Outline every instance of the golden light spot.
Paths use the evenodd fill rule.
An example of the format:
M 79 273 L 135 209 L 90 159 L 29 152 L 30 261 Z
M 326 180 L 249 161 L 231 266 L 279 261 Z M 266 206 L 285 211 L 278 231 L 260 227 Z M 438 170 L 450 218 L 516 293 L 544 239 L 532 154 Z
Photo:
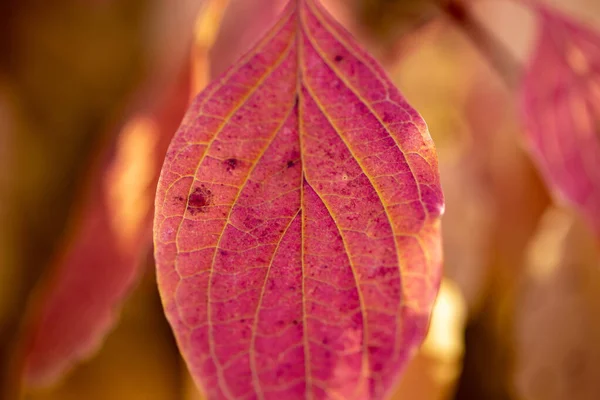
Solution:
M 577 46 L 573 44 L 567 47 L 566 54 L 566 59 L 569 66 L 577 75 L 583 76 L 587 76 L 590 71 L 590 66 L 586 56 L 582 50 Z
M 226 8 L 229 4 L 229 0 L 215 0 L 208 3 L 206 11 L 200 14 L 195 23 L 193 55 L 192 59 L 194 72 L 192 76 L 194 80 L 192 87 L 191 96 L 193 96 L 204 88 L 207 84 L 209 79 L 208 52 L 214 42 L 219 31 L 219 27 Z
M 228 6 L 229 0 L 215 0 L 208 3 L 206 12 L 200 14 L 199 18 L 197 18 L 194 31 L 196 44 L 202 46 L 210 46 L 214 41 L 216 37 L 221 19 L 227 6 Z
M 458 286 L 448 279 L 443 279 L 436 302 L 433 309 L 430 328 L 421 350 L 423 353 L 440 361 L 434 373 L 438 382 L 445 382 L 454 379 L 459 372 L 455 365 L 459 364 L 464 351 L 463 333 L 466 321 L 467 309 L 466 302 Z
M 155 152 L 159 134 L 156 124 L 150 119 L 146 117 L 134 117 L 126 125 L 120 134 L 114 159 L 106 173 L 105 182 L 108 203 L 113 231 L 120 238 L 119 242 L 126 248 L 132 245 L 137 235 L 144 217 L 149 213 L 152 203 L 154 192 L 150 186 L 153 181 L 155 166 L 157 159 Z
M 571 217 L 566 211 L 556 208 L 545 212 L 540 223 L 538 230 L 529 247 L 527 253 L 527 258 L 528 272 L 533 280 L 541 283 L 550 280 L 560 265 L 565 239 L 572 225 L 573 221 Z

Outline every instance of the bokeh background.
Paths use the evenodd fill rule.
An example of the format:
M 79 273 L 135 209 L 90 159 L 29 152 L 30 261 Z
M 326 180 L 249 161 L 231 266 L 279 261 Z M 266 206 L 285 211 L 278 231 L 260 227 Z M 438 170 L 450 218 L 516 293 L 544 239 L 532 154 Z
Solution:
M 96 338 L 78 357 L 84 360 L 66 366 L 56 382 L 28 385 L 22 397 L 34 400 L 114 399 L 187 400 L 203 398 L 189 378 L 161 309 L 154 276 L 150 232 L 155 176 L 165 147 L 176 128 L 189 99 L 238 56 L 252 38 L 275 13 L 272 0 L 181 0 L 175 3 L 159 0 L 3 0 L 0 4 L 0 357 L 2 378 L 0 384 L 7 396 L 15 396 L 30 338 L 43 309 L 66 275 L 75 288 L 79 279 L 103 279 L 114 273 L 124 284 L 109 283 L 125 304 L 114 307 L 114 315 L 105 316 L 108 335 Z M 516 88 L 507 85 L 459 27 L 437 10 L 432 0 L 328 0 L 325 5 L 380 60 L 411 104 L 425 117 L 437 147 L 447 204 L 444 225 L 445 276 L 426 342 L 405 373 L 392 399 L 446 400 L 585 400 L 600 399 L 600 244 L 577 214 L 552 199 L 525 150 Z M 535 36 L 536 17 L 516 0 L 472 0 L 474 18 L 499 41 L 517 65 L 525 65 Z M 548 3 L 591 26 L 600 27 L 600 3 L 596 0 L 556 0 Z M 75 309 L 79 319 L 96 318 L 86 307 Z M 67 272 L 80 264 L 84 277 Z M 103 245 L 110 247 L 115 256 L 107 257 Z M 54 298 L 59 306 L 70 299 Z

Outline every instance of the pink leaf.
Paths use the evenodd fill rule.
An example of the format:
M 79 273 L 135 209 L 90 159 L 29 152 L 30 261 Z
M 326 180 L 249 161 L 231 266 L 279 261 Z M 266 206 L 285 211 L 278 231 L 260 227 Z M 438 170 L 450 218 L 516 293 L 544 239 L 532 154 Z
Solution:
M 157 192 L 154 230 L 158 280 L 165 310 L 191 374 L 211 399 L 384 398 L 426 334 L 430 312 L 439 286 L 441 261 L 439 221 L 443 206 L 435 151 L 425 123 L 394 87 L 380 66 L 313 0 L 293 0 L 267 36 L 195 99 L 168 151 Z
M 523 115 L 527 128 L 527 139 L 534 157 L 548 184 L 559 196 L 579 209 L 600 235 L 600 36 L 595 32 L 550 9 L 539 7 L 537 11 L 540 19 L 540 33 L 531 64 L 526 73 L 523 90 Z

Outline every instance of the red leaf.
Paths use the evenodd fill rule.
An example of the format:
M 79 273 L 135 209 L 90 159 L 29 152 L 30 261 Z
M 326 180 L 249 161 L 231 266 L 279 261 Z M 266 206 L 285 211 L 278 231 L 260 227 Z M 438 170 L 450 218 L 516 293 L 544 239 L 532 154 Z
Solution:
M 595 32 L 550 9 L 538 7 L 541 28 L 535 53 L 525 77 L 523 91 L 523 115 L 528 131 L 527 137 L 532 153 L 548 184 L 558 195 L 578 208 L 600 235 L 600 36 Z
M 276 25 L 259 44 L 196 98 L 168 150 L 156 198 L 155 245 L 158 280 L 166 313 L 193 376 L 211 398 L 384 398 L 426 333 L 430 311 L 439 285 L 441 260 L 439 220 L 443 207 L 435 150 L 423 119 L 405 101 L 380 67 L 314 0 L 292 1 Z
M 190 78 L 189 67 L 151 115 L 141 118 L 133 118 L 133 125 L 123 130 L 113 148 L 106 149 L 102 165 L 94 171 L 82 211 L 81 220 L 74 230 L 75 235 L 58 262 L 55 273 L 41 297 L 30 327 L 31 342 L 27 345 L 25 377 L 27 383 L 37 386 L 51 384 L 68 368 L 97 350 L 107 332 L 114 323 L 115 315 L 141 272 L 141 267 L 150 245 L 150 229 L 152 221 L 152 200 L 162 161 L 173 132 L 179 124 L 188 101 Z

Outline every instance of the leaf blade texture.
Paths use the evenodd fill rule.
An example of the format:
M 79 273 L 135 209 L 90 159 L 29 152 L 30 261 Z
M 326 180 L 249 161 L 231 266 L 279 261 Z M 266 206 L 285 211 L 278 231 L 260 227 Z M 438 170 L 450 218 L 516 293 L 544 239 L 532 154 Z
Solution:
M 584 215 L 596 232 L 600 235 L 600 34 L 549 8 L 536 7 L 540 22 L 540 32 L 533 56 L 523 81 L 522 104 L 523 117 L 527 130 L 527 138 L 530 149 L 549 187 L 562 199 L 571 204 Z
M 280 19 L 263 40 L 196 98 L 171 144 L 163 168 L 156 199 L 155 242 L 158 282 L 166 313 L 190 372 L 210 398 L 383 398 L 426 333 L 430 311 L 439 286 L 441 263 L 439 220 L 443 207 L 436 155 L 424 121 L 404 100 L 375 61 L 314 1 L 290 2 Z

